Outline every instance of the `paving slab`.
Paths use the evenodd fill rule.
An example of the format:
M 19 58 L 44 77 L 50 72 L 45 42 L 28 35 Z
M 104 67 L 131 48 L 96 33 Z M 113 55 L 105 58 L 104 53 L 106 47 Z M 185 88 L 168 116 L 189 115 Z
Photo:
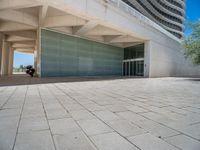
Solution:
M 118 134 L 114 132 L 111 133 L 107 133 L 94 136 L 90 137 L 91 139 L 95 144 L 98 148 L 100 150 L 140 150 L 134 146 L 125 139 Z
M 18 133 L 17 138 L 14 150 L 55 150 L 55 149 L 51 135 L 49 131 L 41 131 L 37 132 L 32 132 L 19 134 Z
M 82 130 L 80 128 L 75 121 L 71 118 L 61 118 L 63 119 L 49 120 L 50 128 L 53 134 L 61 134 L 59 135 L 67 134 L 73 132 Z
M 45 130 L 49 129 L 49 127 L 47 121 L 45 117 L 36 117 L 34 118 L 25 118 L 21 119 L 18 131 L 19 133 L 30 132 Z
M 192 138 L 185 135 L 181 135 L 183 134 L 167 138 L 164 140 L 171 144 L 183 150 L 199 150 L 200 148 L 200 141 L 193 139 Z
M 98 119 L 92 119 L 90 120 L 82 120 L 78 121 L 78 123 L 81 127 L 84 132 L 88 135 L 90 136 L 93 135 L 100 134 L 113 131 L 110 127 L 109 127 L 103 122 Z
M 53 138 L 54 138 L 57 150 L 97 150 L 95 146 L 93 144 L 83 132 L 79 131 L 77 132 L 72 132 L 67 134 L 61 135 L 54 135 Z
M 72 116 L 64 109 L 62 107 L 61 109 L 57 109 L 47 110 L 46 112 L 48 120 L 53 120 L 63 118 L 68 118 Z
M 102 110 L 104 111 L 97 111 L 93 112 L 95 115 L 96 116 L 102 120 L 105 121 L 113 120 L 120 119 L 117 115 L 112 112 L 107 110 Z
M 96 118 L 93 114 L 86 110 L 80 110 L 76 111 L 70 111 L 70 113 L 72 116 L 74 120 L 82 120 L 95 119 Z
M 146 133 L 146 132 L 148 132 L 143 129 L 137 126 L 126 120 L 111 120 L 113 121 L 108 121 L 107 124 L 113 129 L 121 135 L 125 137 L 132 136 L 133 136 Z
M 161 139 L 158 138 L 148 133 L 144 134 L 143 134 L 127 138 L 132 142 L 132 143 L 138 147 L 143 150 L 178 150 L 177 148 L 169 144 Z

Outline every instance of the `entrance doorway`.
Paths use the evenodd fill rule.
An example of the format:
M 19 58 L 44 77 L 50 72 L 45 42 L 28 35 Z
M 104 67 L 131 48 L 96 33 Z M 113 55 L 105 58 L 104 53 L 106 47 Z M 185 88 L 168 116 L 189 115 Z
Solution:
M 133 59 L 131 60 L 124 60 L 123 63 L 123 75 L 126 76 L 144 76 L 144 59 Z
M 144 76 L 144 44 L 141 44 L 136 46 L 125 48 L 124 51 L 124 58 L 122 66 L 123 66 L 123 76 Z

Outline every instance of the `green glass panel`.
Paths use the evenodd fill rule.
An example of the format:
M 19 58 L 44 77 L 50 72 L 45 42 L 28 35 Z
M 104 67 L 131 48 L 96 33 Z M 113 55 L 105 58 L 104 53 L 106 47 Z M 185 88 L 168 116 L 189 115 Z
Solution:
M 41 73 L 42 77 L 53 76 L 88 76 L 111 75 L 121 75 L 122 67 L 122 62 L 124 55 L 124 49 L 108 45 L 79 38 L 66 35 L 46 30 L 42 30 L 41 41 Z

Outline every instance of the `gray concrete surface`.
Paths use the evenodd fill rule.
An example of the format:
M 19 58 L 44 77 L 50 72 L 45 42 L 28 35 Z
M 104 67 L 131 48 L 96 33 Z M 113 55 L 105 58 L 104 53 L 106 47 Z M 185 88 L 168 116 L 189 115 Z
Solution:
M 124 78 L 108 78 L 104 79 L 100 78 L 49 78 L 43 79 L 24 77 L 18 77 L 0 78 L 0 150 L 139 150 L 200 150 L 200 80 L 196 79 L 176 78 L 142 79 Z

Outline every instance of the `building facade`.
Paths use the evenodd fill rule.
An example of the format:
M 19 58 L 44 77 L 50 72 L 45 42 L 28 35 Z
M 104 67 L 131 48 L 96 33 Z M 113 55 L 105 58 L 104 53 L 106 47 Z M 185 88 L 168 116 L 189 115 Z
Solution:
M 176 37 L 181 38 L 183 37 L 184 26 L 185 6 L 185 0 L 122 0 L 130 6 L 137 10 L 161 26 L 169 32 L 176 36 Z
M 183 27 L 185 2 L 181 0 L 167 0 L 163 1 L 157 0 L 142 0 L 140 1 L 134 0 L 43 0 L 0 0 L 0 25 L 1 69 L 1 75 L 12 74 L 13 58 L 13 51 L 19 51 L 29 53 L 34 53 L 35 59 L 35 66 L 37 73 L 40 77 L 79 76 L 105 76 L 109 75 L 128 76 L 160 77 L 179 76 L 200 76 L 200 67 L 193 66 L 190 61 L 184 58 L 184 52 L 181 46 L 181 39 L 183 35 Z

